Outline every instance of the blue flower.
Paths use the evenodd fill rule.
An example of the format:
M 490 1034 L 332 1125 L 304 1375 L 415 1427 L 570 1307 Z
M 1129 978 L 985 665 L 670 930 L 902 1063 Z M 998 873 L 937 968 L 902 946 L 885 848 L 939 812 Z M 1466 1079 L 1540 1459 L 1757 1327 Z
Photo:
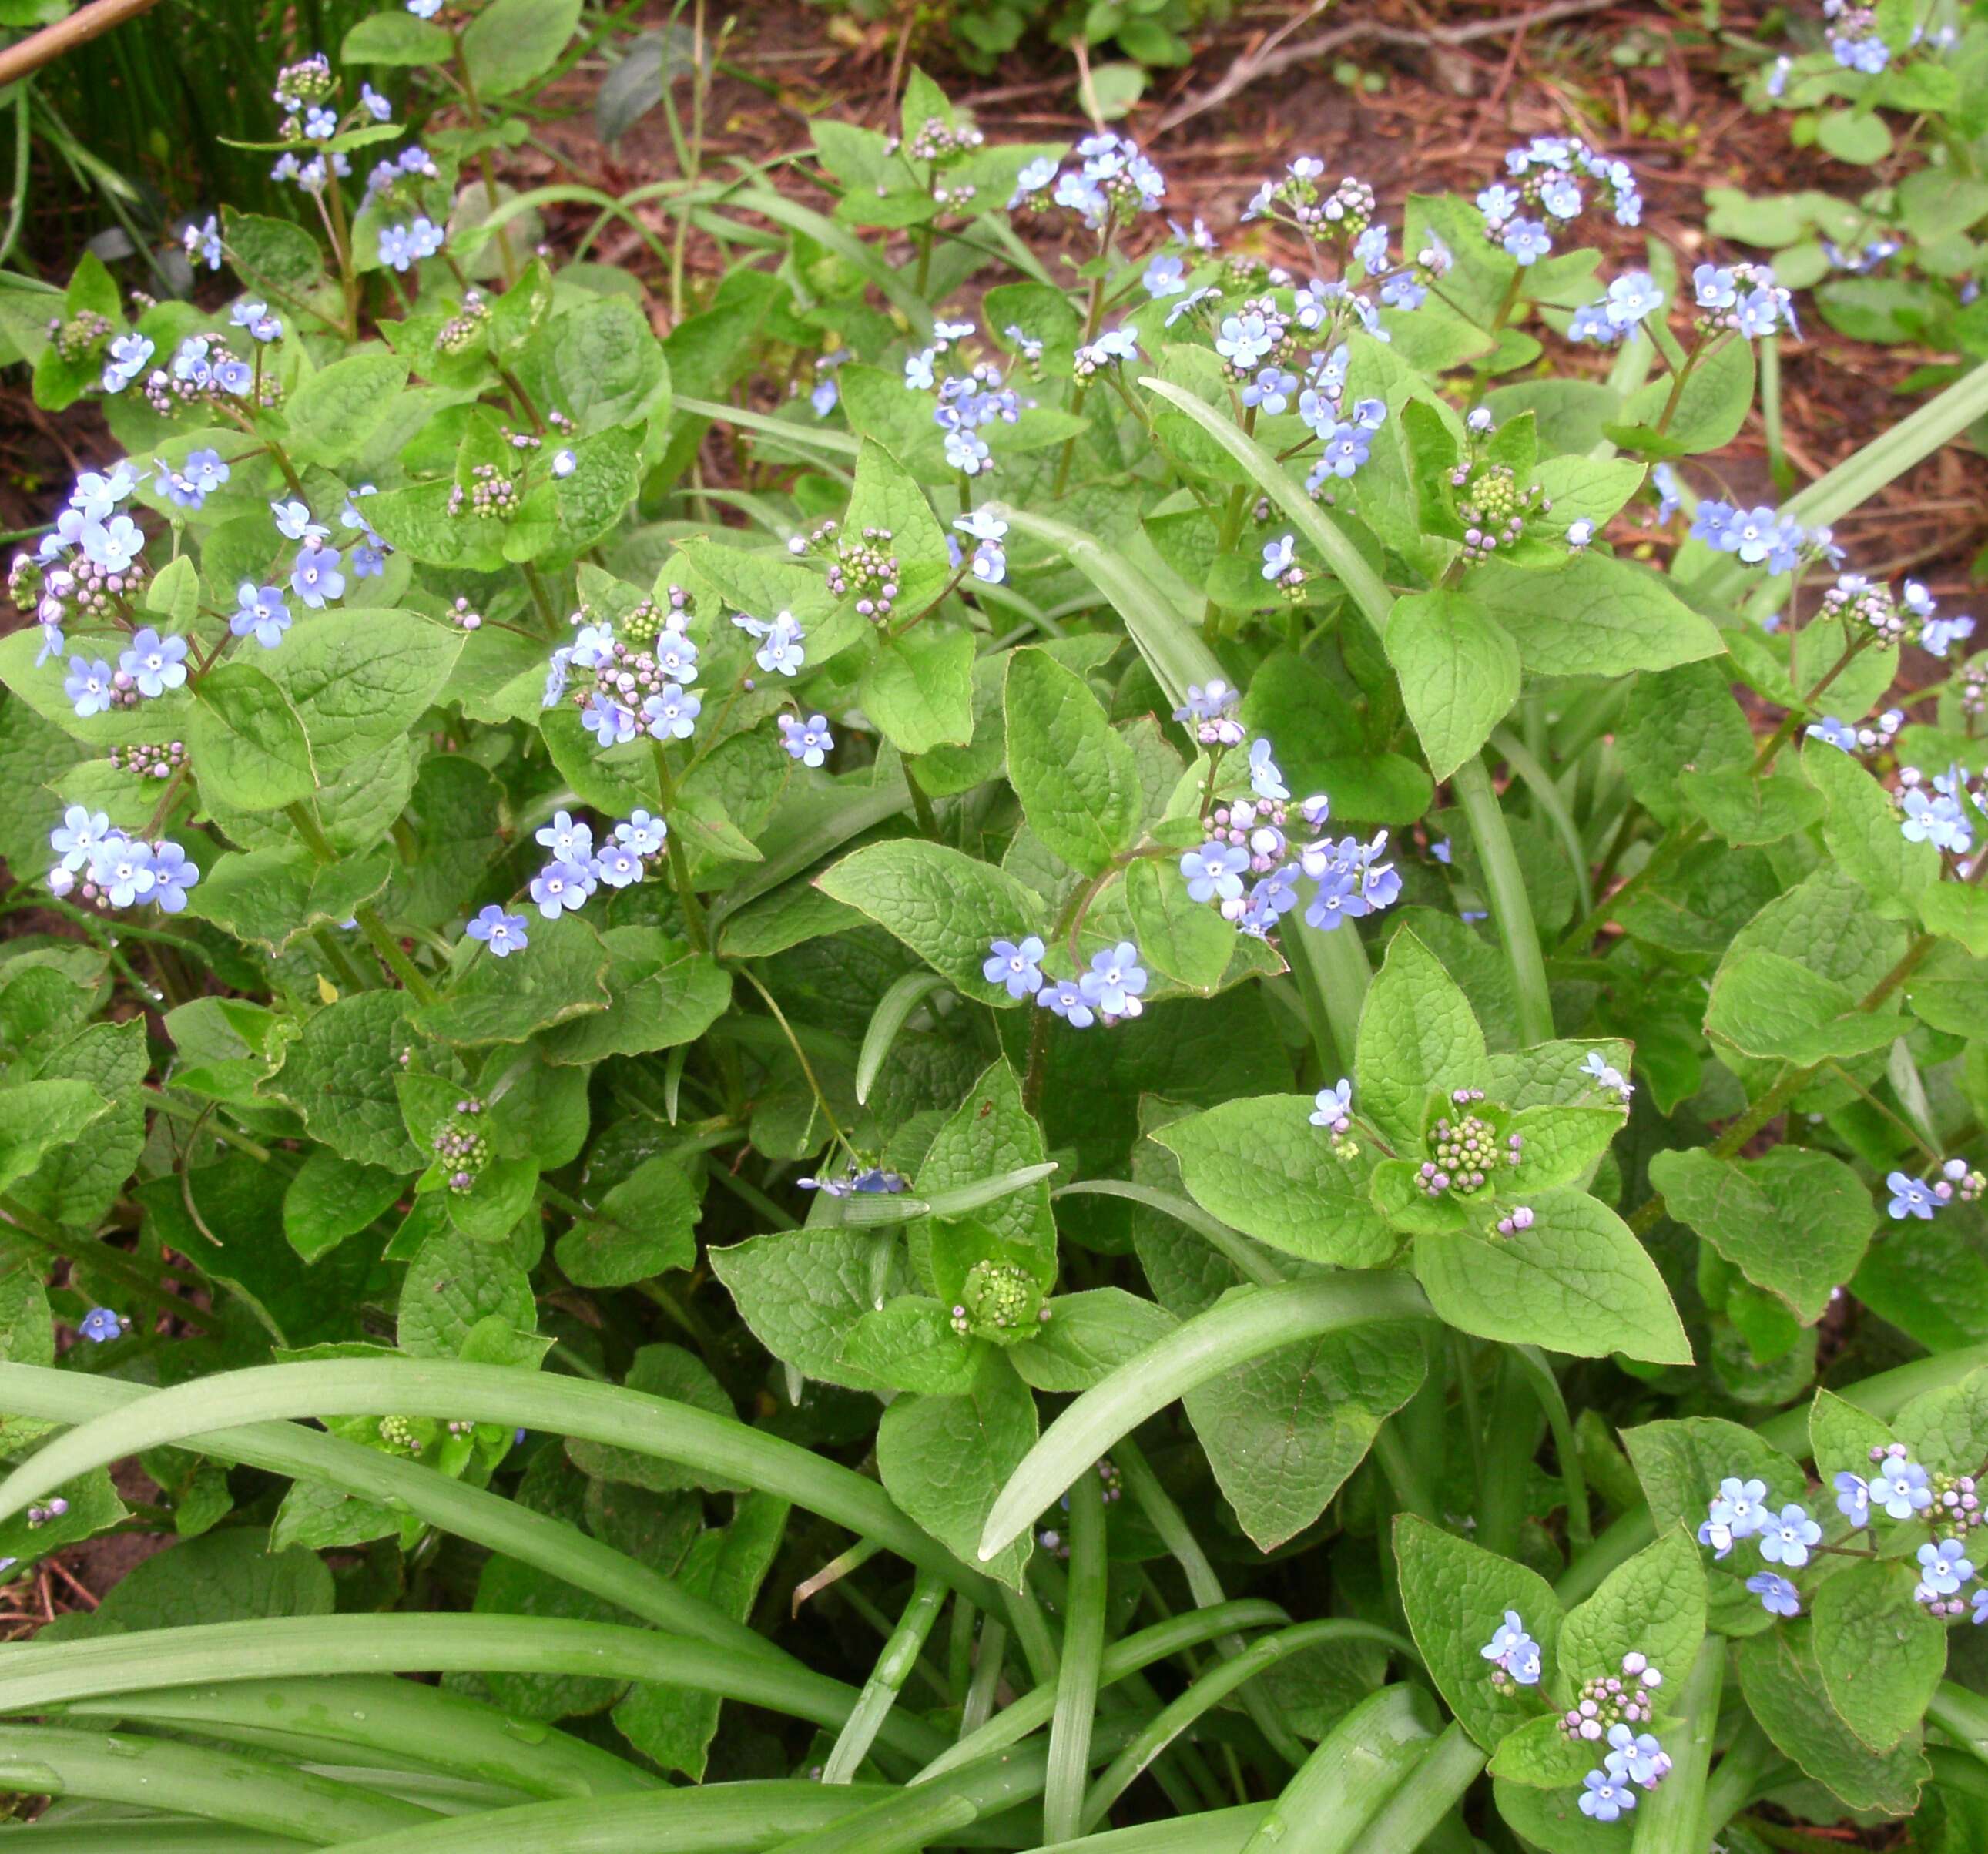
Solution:
M 1937 1203 L 1929 1186 L 1896 1169 L 1887 1176 L 1886 1184 L 1893 1194 L 1887 1207 L 1888 1214 L 1895 1220 L 1903 1220 L 1909 1216 L 1931 1221 Z
M 1854 1529 L 1863 1529 L 1871 1524 L 1870 1487 L 1863 1477 L 1849 1471 L 1839 1471 L 1834 1477 L 1838 1511 Z
M 1604 1760 L 1608 1774 L 1618 1781 L 1631 1781 L 1647 1790 L 1654 1788 L 1671 1770 L 1673 1763 L 1653 1734 L 1634 1734 L 1626 1724 L 1618 1722 L 1608 1730 L 1608 1741 L 1611 1748 Z
M 1759 1596 L 1764 1608 L 1771 1614 L 1790 1618 L 1800 1614 L 1799 1594 L 1795 1586 L 1787 1579 L 1775 1573 L 1763 1572 L 1747 1578 L 1746 1588 Z
M 1049 983 L 1036 994 L 1037 1006 L 1050 1010 L 1077 1028 L 1088 1027 L 1096 1019 L 1080 983 L 1075 979 L 1063 977 Z
M 1520 1612 L 1509 1609 L 1490 1640 L 1479 1649 L 1480 1656 L 1503 1670 L 1517 1684 L 1526 1686 L 1537 1684 L 1541 1674 L 1541 1651 L 1539 1645 L 1525 1630 Z
M 1966 1548 L 1963 1539 L 1951 1537 L 1936 1544 L 1929 1542 L 1919 1546 L 1915 1556 L 1922 1570 L 1922 1584 L 1927 1591 L 1942 1596 L 1957 1594 L 1962 1585 L 1973 1578 L 1974 1567 L 1965 1555 Z
M 188 675 L 184 661 L 188 651 L 186 638 L 177 634 L 164 637 L 154 628 L 147 626 L 133 634 L 130 646 L 120 655 L 119 668 L 132 680 L 141 695 L 150 698 L 161 697 L 169 689 L 183 686 Z
M 339 570 L 343 557 L 340 551 L 313 540 L 306 543 L 293 567 L 290 583 L 292 589 L 306 606 L 320 610 L 330 601 L 342 597 L 345 585 L 344 575 Z
M 162 839 L 151 851 L 150 861 L 153 879 L 151 896 L 154 904 L 167 913 L 178 913 L 186 905 L 185 890 L 197 885 L 201 875 L 198 865 L 188 859 L 184 848 L 175 842 Z
M 1665 297 L 1648 272 L 1627 272 L 1612 280 L 1608 287 L 1606 312 L 1612 323 L 1625 330 L 1640 323 L 1645 318 L 1662 308 Z
M 624 704 L 596 690 L 588 695 L 580 716 L 583 726 L 594 736 L 601 751 L 633 739 L 637 730 L 637 716 Z
M 139 899 L 150 895 L 157 881 L 150 853 L 144 847 L 120 836 L 113 836 L 93 854 L 89 870 L 89 881 L 107 896 L 113 907 L 130 907 Z
M 584 820 L 576 820 L 563 809 L 556 811 L 552 820 L 535 832 L 535 841 L 549 852 L 550 861 L 583 865 L 593 854 L 594 841 L 592 827 Z
M 1751 1536 L 1761 1531 L 1769 1517 L 1766 1504 L 1767 1490 L 1763 1480 L 1728 1477 L 1723 1479 L 1712 1509 L 1715 1515 L 1723 1518 L 1736 1538 Z
M 292 621 L 279 587 L 271 586 L 259 587 L 245 580 L 238 588 L 238 610 L 229 617 L 230 631 L 237 637 L 252 635 L 264 648 L 276 648 Z
M 219 269 L 222 261 L 222 248 L 218 221 L 215 216 L 210 214 L 203 222 L 189 222 L 182 232 L 182 246 L 189 259 L 205 262 L 210 269 Z
M 1790 1504 L 1783 1507 L 1778 1515 L 1763 1521 L 1758 1534 L 1761 1555 L 1768 1562 L 1782 1564 L 1790 1568 L 1797 1568 L 1809 1561 L 1810 1548 L 1821 1541 L 1821 1528 L 1800 1504 Z
M 1290 795 L 1273 758 L 1272 744 L 1267 739 L 1260 737 L 1252 743 L 1248 756 L 1252 788 L 1258 797 L 1275 802 L 1287 800 Z
M 647 697 L 641 710 L 647 730 L 656 739 L 690 738 L 702 708 L 701 698 L 674 683 L 668 683 L 660 693 Z
M 614 838 L 637 855 L 647 857 L 661 853 L 667 842 L 668 828 L 664 820 L 653 817 L 644 810 L 638 809 L 632 812 L 628 819 L 614 826 Z
M 593 867 L 600 881 L 613 888 L 624 888 L 641 881 L 644 868 L 641 857 L 623 844 L 615 843 L 604 846 L 596 858 Z
M 1661 523 L 1667 523 L 1681 504 L 1682 495 L 1682 486 L 1674 467 L 1668 462 L 1660 462 L 1652 467 L 1650 480 L 1660 495 L 1656 519 Z
M 1193 313 L 1203 304 L 1219 297 L 1220 290 L 1214 286 L 1203 286 L 1183 297 L 1169 309 L 1165 319 L 1165 326 L 1170 328 L 1182 318 Z
M 307 507 L 301 501 L 272 501 L 270 506 L 279 533 L 286 539 L 299 542 L 329 538 L 330 529 L 316 522 Z
M 1384 224 L 1376 222 L 1368 226 L 1354 242 L 1351 255 L 1362 266 L 1369 278 L 1378 277 L 1388 267 L 1388 228 Z
M 1601 1770 L 1589 1770 L 1583 1777 L 1584 1790 L 1577 1800 L 1581 1812 L 1603 1823 L 1614 1822 L 1624 1812 L 1635 1809 L 1637 1800 L 1633 1789 Z
M 590 891 L 587 874 L 581 866 L 564 861 L 549 863 L 529 885 L 529 896 L 546 919 L 557 919 L 563 912 L 576 912 L 583 906 Z
M 73 702 L 76 716 L 86 719 L 106 711 L 113 705 L 116 692 L 112 666 L 106 659 L 88 660 L 79 655 L 71 656 L 64 684 L 65 696 Z
M 493 956 L 502 959 L 512 952 L 526 949 L 529 944 L 526 915 L 508 913 L 500 905 L 488 905 L 466 925 L 468 937 L 486 944 Z
M 1855 752 L 1858 744 L 1857 730 L 1853 725 L 1832 716 L 1824 716 L 1818 722 L 1809 725 L 1804 731 L 1807 737 L 1817 739 L 1845 752 Z
M 1988 1622 L 1988 1585 L 1977 1588 L 1972 1594 L 1973 1612 L 1971 1620 L 1975 1626 L 1979 1626 Z
M 783 715 L 777 718 L 784 748 L 792 759 L 809 767 L 819 767 L 823 763 L 827 753 L 833 749 L 833 738 L 826 716 L 816 712 L 804 722 L 796 716 Z
M 1211 839 L 1197 850 L 1184 853 L 1179 861 L 1180 871 L 1187 881 L 1189 898 L 1198 903 L 1237 899 L 1243 889 L 1242 875 L 1249 869 L 1249 855 L 1244 847 Z
M 113 833 L 105 811 L 90 812 L 82 804 L 73 804 L 65 811 L 63 824 L 51 832 L 50 842 L 63 868 L 71 871 L 80 871 L 102 844 L 119 833 Z
M 362 84 L 360 103 L 377 122 L 383 123 L 391 120 L 392 105 L 390 100 L 374 90 L 369 83 Z
M 1044 983 L 1040 963 L 1046 951 L 1041 938 L 1030 934 L 1019 942 L 999 939 L 991 942 L 990 953 L 983 963 L 983 976 L 988 983 L 1003 985 L 1011 999 L 1020 1000 L 1038 992 Z
M 121 1337 L 124 1329 L 123 1317 L 108 1307 L 97 1307 L 88 1311 L 77 1328 L 82 1338 L 96 1343 L 104 1343 Z
M 1148 973 L 1138 964 L 1138 949 L 1128 940 L 1094 955 L 1091 969 L 1081 976 L 1079 985 L 1087 1000 L 1110 1017 L 1138 1016 L 1141 1009 L 1138 1000 L 1148 986 Z
M 1501 241 L 1504 248 L 1522 267 L 1532 266 L 1551 249 L 1551 240 L 1546 227 L 1541 221 L 1516 221 L 1505 229 Z
M 1260 313 L 1253 311 L 1241 316 L 1225 318 L 1213 344 L 1216 352 L 1239 371 L 1253 370 L 1276 344 L 1276 338 Z
M 1295 564 L 1295 534 L 1287 533 L 1263 545 L 1262 552 L 1262 576 L 1266 581 L 1280 580 Z
M 1326 476 L 1349 479 L 1370 460 L 1372 431 L 1358 424 L 1336 423 L 1329 431 L 1308 489 L 1314 489 Z
M 122 573 L 137 558 L 145 544 L 143 533 L 129 516 L 119 513 L 104 523 L 86 522 L 81 533 L 81 549 L 86 558 L 109 573 Z
M 1907 1520 L 1931 1506 L 1932 1497 L 1926 1469 L 1902 1456 L 1888 1456 L 1868 1484 L 1870 1501 L 1895 1520 Z
M 1768 69 L 1763 86 L 1766 96 L 1777 100 L 1783 96 L 1792 67 L 1792 59 L 1784 55 L 1776 57 Z
M 1597 1086 L 1617 1092 L 1625 1103 L 1631 1098 L 1635 1088 L 1620 1072 L 1608 1062 L 1601 1050 L 1591 1050 L 1581 1065 L 1579 1072 L 1589 1077 Z
M 1344 1132 L 1350 1122 L 1351 1081 L 1344 1078 L 1333 1087 L 1319 1090 L 1315 1096 L 1314 1108 L 1309 1117 L 1311 1124 Z
M 1141 281 L 1148 296 L 1156 299 L 1182 294 L 1185 291 L 1184 259 L 1177 255 L 1163 254 L 1155 256 L 1147 266 Z

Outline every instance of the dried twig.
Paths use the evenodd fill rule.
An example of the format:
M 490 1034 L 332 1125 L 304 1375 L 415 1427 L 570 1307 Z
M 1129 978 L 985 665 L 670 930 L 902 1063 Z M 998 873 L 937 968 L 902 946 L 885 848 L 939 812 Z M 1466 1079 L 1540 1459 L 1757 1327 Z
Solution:
M 1321 58 L 1347 44 L 1364 40 L 1418 47 L 1438 45 L 1450 48 L 1606 9 L 1615 0 L 1553 0 L 1527 12 L 1455 26 L 1410 29 L 1367 20 L 1345 25 L 1299 44 L 1284 43 L 1293 30 L 1321 13 L 1330 0 L 1320 0 L 1236 62 L 1226 75 L 1199 96 L 1188 98 L 1168 112 L 1145 136 L 1148 142 L 1226 101 L 1256 80 Z

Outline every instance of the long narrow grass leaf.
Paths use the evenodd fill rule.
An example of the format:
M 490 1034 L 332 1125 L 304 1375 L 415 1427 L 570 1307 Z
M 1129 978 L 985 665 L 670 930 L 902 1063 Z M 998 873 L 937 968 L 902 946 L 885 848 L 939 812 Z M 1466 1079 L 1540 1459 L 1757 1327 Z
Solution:
M 1281 1850 L 1303 1849 L 1307 1854 L 1349 1854 L 1361 1846 L 1363 1829 L 1425 1757 L 1435 1734 L 1432 1704 L 1420 1688 L 1398 1685 L 1368 1696 L 1338 1722 L 1295 1775 L 1246 1846 L 1245 1854 L 1281 1854 Z
M 1403 1274 L 1347 1272 L 1268 1287 L 1238 1288 L 1111 1373 L 1065 1409 L 1032 1448 L 998 1496 L 983 1530 L 979 1550 L 983 1560 L 998 1552 L 1046 1508 L 1123 1435 L 1185 1393 L 1280 1348 L 1344 1328 L 1381 1320 L 1433 1317 L 1418 1287 Z

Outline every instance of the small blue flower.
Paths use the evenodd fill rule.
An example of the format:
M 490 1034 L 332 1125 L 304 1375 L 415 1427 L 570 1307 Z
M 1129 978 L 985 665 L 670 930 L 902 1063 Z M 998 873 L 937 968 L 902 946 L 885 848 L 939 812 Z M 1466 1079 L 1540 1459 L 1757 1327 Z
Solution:
M 549 920 L 557 919 L 563 912 L 577 912 L 584 904 L 590 891 L 587 871 L 574 863 L 556 861 L 548 864 L 529 884 L 529 894 L 543 917 Z
M 1100 952 L 1093 956 L 1091 969 L 1080 976 L 1080 985 L 1084 997 L 1093 1005 L 1111 1017 L 1134 1016 L 1140 1013 L 1139 996 L 1148 988 L 1148 974 L 1138 964 L 1138 949 L 1128 940 Z
M 1611 1747 L 1604 1761 L 1609 1775 L 1618 1782 L 1633 1782 L 1647 1790 L 1652 1789 L 1669 1773 L 1673 1764 L 1654 1734 L 1634 1734 L 1626 1724 L 1619 1722 L 1610 1727 L 1607 1740 Z
M 1854 1529 L 1862 1529 L 1869 1526 L 1871 1520 L 1870 1487 L 1863 1477 L 1849 1471 L 1839 1471 L 1834 1477 L 1838 1511 Z
M 1926 1469 L 1902 1456 L 1888 1456 L 1878 1472 L 1870 1480 L 1868 1490 L 1870 1500 L 1893 1519 L 1906 1520 L 1930 1507 L 1933 1497 Z
M 1746 1588 L 1760 1597 L 1763 1607 L 1770 1613 L 1788 1619 L 1800 1614 L 1799 1592 L 1791 1582 L 1774 1572 L 1760 1572 L 1747 1578 Z
M 1242 877 L 1249 868 L 1249 855 L 1244 847 L 1211 839 L 1197 850 L 1182 854 L 1178 867 L 1187 883 L 1189 898 L 1197 903 L 1235 900 L 1241 896 L 1243 887 Z
M 529 944 L 526 915 L 507 912 L 500 905 L 488 905 L 466 925 L 468 937 L 486 944 L 493 956 L 500 959 L 509 956 L 512 952 L 525 950 Z
M 198 865 L 188 859 L 184 848 L 176 842 L 162 839 L 150 853 L 150 864 L 154 881 L 150 897 L 155 905 L 167 913 L 178 913 L 186 905 L 186 890 L 198 884 L 201 873 Z
M 614 826 L 614 839 L 638 856 L 647 857 L 659 854 L 665 847 L 668 827 L 664 820 L 653 817 L 644 810 L 638 809 L 632 812 L 628 819 Z
M 1048 983 L 1036 995 L 1037 1006 L 1050 1010 L 1076 1028 L 1087 1027 L 1095 1022 L 1095 1016 L 1081 986 L 1075 979 L 1063 978 Z
M 702 708 L 701 698 L 671 682 L 659 693 L 647 697 L 641 709 L 647 730 L 656 739 L 690 738 Z
M 117 835 L 106 841 L 93 857 L 88 873 L 90 883 L 106 895 L 113 907 L 130 907 L 139 899 L 150 896 L 157 880 L 150 852 L 142 845 Z
M 1807 727 L 1805 732 L 1807 737 L 1817 739 L 1847 753 L 1854 752 L 1859 744 L 1855 726 L 1833 716 L 1824 716 L 1821 720 Z
M 624 845 L 615 842 L 604 846 L 594 861 L 594 871 L 600 881 L 612 888 L 624 888 L 641 881 L 644 868 L 641 857 Z
M 1682 486 L 1673 466 L 1668 462 L 1660 462 L 1652 467 L 1650 480 L 1658 492 L 1660 497 L 1656 518 L 1660 524 L 1668 523 L 1682 503 Z
M 1003 985 L 1012 1000 L 1020 1000 L 1040 990 L 1044 982 L 1040 963 L 1045 953 L 1045 945 L 1040 937 L 1030 934 L 1019 943 L 1007 939 L 996 939 L 991 942 L 990 953 L 983 963 L 983 976 L 988 983 Z
M 270 506 L 278 531 L 286 540 L 299 542 L 329 538 L 330 529 L 315 521 L 307 507 L 299 501 L 272 501 Z
M 637 718 L 634 712 L 622 703 L 596 690 L 588 695 L 580 716 L 583 725 L 594 736 L 598 747 L 603 750 L 633 739 L 637 730 Z
M 1520 1612 L 1509 1609 L 1490 1640 L 1479 1649 L 1480 1656 L 1503 1670 L 1516 1684 L 1527 1686 L 1537 1684 L 1541 1674 L 1541 1651 L 1539 1645 L 1525 1630 Z
M 1184 259 L 1177 255 L 1162 254 L 1154 257 L 1147 266 L 1141 280 L 1149 296 L 1157 299 L 1182 294 L 1185 291 Z
M 1974 1626 L 1979 1626 L 1988 1622 L 1988 1585 L 1983 1585 L 1976 1588 L 1972 1594 L 1973 1612 L 1971 1620 Z
M 384 123 L 391 120 L 392 105 L 390 100 L 374 90 L 369 83 L 362 84 L 360 103 L 377 123 Z
M 118 834 L 113 831 L 105 811 L 90 812 L 83 806 L 77 804 L 66 809 L 63 824 L 51 832 L 50 841 L 63 868 L 73 872 L 80 871 L 103 844 Z
M 1314 1109 L 1308 1118 L 1312 1125 L 1344 1132 L 1350 1123 L 1351 1084 L 1350 1079 L 1343 1078 L 1333 1087 L 1321 1089 L 1316 1094 Z
M 1919 1545 L 1915 1556 L 1922 1570 L 1922 1583 L 1926 1591 L 1942 1596 L 1955 1595 L 1974 1575 L 1974 1568 L 1966 1555 L 1965 1541 L 1957 1538 L 1949 1538 L 1937 1544 L 1928 1543 Z
M 1522 267 L 1532 266 L 1551 249 L 1551 239 L 1543 222 L 1523 220 L 1516 222 L 1504 229 L 1501 241 L 1504 248 Z
M 1603 1823 L 1614 1822 L 1624 1812 L 1635 1809 L 1636 1800 L 1634 1789 L 1601 1770 L 1590 1770 L 1583 1777 L 1584 1790 L 1577 1800 L 1581 1812 Z
M 64 684 L 65 695 L 72 702 L 76 716 L 86 719 L 106 711 L 113 705 L 116 694 L 112 665 L 105 659 L 89 660 L 79 655 L 71 656 Z
M 252 581 L 243 581 L 238 588 L 238 608 L 229 619 L 231 633 L 238 637 L 253 636 L 264 648 L 276 648 L 292 621 L 279 587 L 272 586 L 258 587 Z
M 123 1336 L 125 1324 L 123 1315 L 106 1307 L 97 1307 L 88 1311 L 77 1329 L 83 1338 L 96 1343 L 105 1343 Z
M 1262 577 L 1267 581 L 1280 581 L 1295 565 L 1295 534 L 1287 533 L 1263 545 L 1262 552 Z
M 820 767 L 835 745 L 827 717 L 817 712 L 803 722 L 800 717 L 783 715 L 777 718 L 784 748 L 792 759 L 809 767 Z
M 1286 801 L 1290 795 L 1273 758 L 1272 744 L 1267 739 L 1259 737 L 1251 743 L 1249 756 L 1251 786 L 1258 797 L 1273 801 Z
M 1761 1555 L 1768 1562 L 1783 1565 L 1790 1568 L 1797 1568 L 1808 1562 L 1810 1547 L 1821 1541 L 1821 1528 L 1800 1504 L 1790 1504 L 1783 1507 L 1778 1515 L 1765 1520 L 1758 1533 Z
M 1783 96 L 1792 67 L 1792 59 L 1784 55 L 1776 57 L 1768 69 L 1763 86 L 1767 96 L 1778 100 Z
M 1931 1221 L 1937 1204 L 1930 1186 L 1896 1169 L 1887 1176 L 1886 1184 L 1893 1194 L 1887 1207 L 1888 1214 L 1895 1220 L 1903 1220 L 1909 1216 Z
M 141 696 L 156 698 L 186 683 L 188 672 L 184 661 L 188 651 L 186 638 L 177 634 L 164 637 L 153 627 L 147 627 L 134 634 L 130 645 L 120 655 L 119 668 L 132 680 Z
M 339 570 L 343 559 L 340 550 L 314 541 L 306 543 L 295 563 L 290 580 L 291 589 L 306 605 L 313 609 L 321 609 L 329 601 L 342 597 L 345 586 L 344 575 Z

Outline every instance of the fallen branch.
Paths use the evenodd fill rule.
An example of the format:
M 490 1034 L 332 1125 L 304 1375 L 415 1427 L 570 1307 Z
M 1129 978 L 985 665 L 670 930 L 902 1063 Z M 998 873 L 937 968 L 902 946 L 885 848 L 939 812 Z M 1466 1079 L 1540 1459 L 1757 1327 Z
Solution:
M 1324 12 L 1330 0 L 1318 1 L 1269 37 L 1255 50 L 1238 59 L 1226 75 L 1201 95 L 1186 100 L 1168 113 L 1147 134 L 1149 142 L 1197 116 L 1226 102 L 1256 81 L 1321 58 L 1349 44 L 1364 40 L 1417 47 L 1437 46 L 1450 48 L 1606 9 L 1614 0 L 1555 0 L 1526 12 L 1456 26 L 1412 29 L 1366 21 L 1342 25 L 1297 45 L 1285 43 L 1293 32 Z
M 145 11 L 157 0 L 91 0 L 69 16 L 0 51 L 0 85 L 25 76 L 66 52 Z

